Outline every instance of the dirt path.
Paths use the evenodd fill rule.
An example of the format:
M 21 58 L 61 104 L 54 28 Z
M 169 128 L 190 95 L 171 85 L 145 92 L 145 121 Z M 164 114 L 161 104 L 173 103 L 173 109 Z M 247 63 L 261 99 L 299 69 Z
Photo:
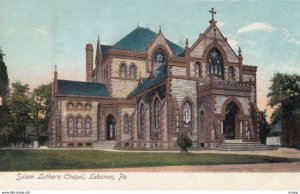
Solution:
M 188 166 L 172 166 L 150 167 L 146 167 L 126 168 L 118 168 L 96 169 L 73 170 L 67 170 L 70 172 L 107 172 L 300 172 L 300 162 L 294 162 L 292 163 L 276 163 L 254 164 L 242 164 L 220 165 L 210 165 Z M 58 172 L 61 170 L 56 170 L 54 171 Z

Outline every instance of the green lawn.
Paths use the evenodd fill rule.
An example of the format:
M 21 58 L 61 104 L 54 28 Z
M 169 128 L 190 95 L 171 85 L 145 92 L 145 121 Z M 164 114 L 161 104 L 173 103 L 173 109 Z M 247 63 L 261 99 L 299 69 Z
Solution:
M 48 170 L 71 169 L 87 169 L 106 168 L 129 167 L 163 166 L 186 165 L 208 165 L 231 164 L 242 164 L 265 163 L 291 162 L 300 161 L 296 159 L 292 159 L 264 156 L 246 155 L 224 154 L 211 154 L 203 153 L 199 154 L 187 153 L 153 153 L 113 152 L 109 152 L 93 150 L 0 150 L 0 171 L 40 170 Z

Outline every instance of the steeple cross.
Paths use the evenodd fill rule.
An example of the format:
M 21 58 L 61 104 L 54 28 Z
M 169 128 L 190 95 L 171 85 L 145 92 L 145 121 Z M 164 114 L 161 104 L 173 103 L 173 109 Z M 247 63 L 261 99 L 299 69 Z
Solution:
M 214 11 L 214 8 L 211 8 L 211 10 L 209 10 L 209 14 L 210 12 L 212 15 L 212 21 L 214 21 L 214 14 L 216 14 L 216 11 Z

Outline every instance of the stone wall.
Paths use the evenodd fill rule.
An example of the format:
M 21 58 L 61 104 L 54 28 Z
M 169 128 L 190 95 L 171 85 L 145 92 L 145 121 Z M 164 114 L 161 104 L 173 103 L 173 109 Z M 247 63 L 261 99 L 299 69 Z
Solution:
M 181 76 L 186 76 L 186 68 L 184 67 L 177 67 L 173 66 L 171 69 L 171 73 L 172 75 Z
M 124 98 L 128 96 L 138 85 L 138 81 L 136 80 L 118 79 L 111 79 L 111 83 L 112 91 L 111 96 L 114 97 L 119 97 Z
M 121 137 L 121 141 L 130 141 L 131 139 L 131 130 L 135 130 L 136 129 L 132 127 L 135 127 L 135 123 L 133 123 L 137 121 L 136 120 L 132 120 L 131 116 L 132 116 L 135 110 L 135 108 L 126 108 L 124 107 L 123 109 L 121 106 L 119 112 L 121 116 L 120 120 L 120 124 L 121 132 L 120 131 Z M 129 131 L 127 132 L 124 131 L 124 117 L 127 113 L 129 120 Z
M 171 94 L 173 98 L 177 101 L 180 107 L 180 110 L 184 102 L 184 100 L 188 98 L 192 100 L 193 123 L 193 127 L 192 132 L 193 136 L 192 138 L 195 142 L 197 139 L 197 96 L 196 81 L 194 80 L 173 79 L 172 79 L 171 84 Z
M 215 113 L 221 114 L 222 107 L 225 101 L 230 97 L 232 96 L 221 96 L 217 95 L 215 99 L 216 99 L 216 111 Z M 250 109 L 249 105 L 249 101 L 248 97 L 236 97 L 237 100 L 241 103 L 243 108 L 244 114 L 250 114 L 249 109 Z
M 130 69 L 131 64 L 135 64 L 137 69 L 136 70 L 137 74 L 137 78 L 140 72 L 142 77 L 146 77 L 147 76 L 146 67 L 146 63 L 145 61 L 129 59 L 116 58 L 112 58 L 111 61 L 111 67 L 112 65 L 111 71 L 112 69 L 111 76 L 114 77 L 120 77 L 120 66 L 121 64 L 125 64 L 126 65 L 127 73 L 126 77 L 129 78 L 130 76 L 129 71 L 129 67 Z
M 227 58 L 228 62 L 237 63 L 239 63 L 239 61 L 236 55 L 232 49 L 231 48 L 227 41 L 218 41 L 218 42 L 220 45 L 224 50 L 227 56 Z
M 255 79 L 255 75 L 251 74 L 243 74 L 243 81 L 251 81 L 249 80 L 254 81 Z
M 200 40 L 202 41 L 192 50 L 190 55 L 191 57 L 202 58 L 205 50 L 213 41 L 212 39 L 202 39 L 204 40 Z
M 59 102 L 61 105 L 61 127 L 62 131 L 61 132 L 62 142 L 64 142 L 63 146 L 67 146 L 68 143 L 95 143 L 97 140 L 97 104 L 96 102 L 86 101 L 72 101 L 62 100 Z M 67 135 L 67 127 L 68 129 L 67 122 L 68 116 L 72 115 L 74 119 L 74 125 L 75 123 L 75 118 L 80 115 L 81 115 L 83 119 L 83 121 L 86 116 L 90 116 L 91 120 L 92 118 L 91 125 L 92 131 L 90 136 L 88 137 L 71 137 Z M 87 103 L 91 104 L 91 109 L 89 110 L 84 108 L 84 105 Z M 69 110 L 68 105 L 71 101 L 74 105 L 74 108 L 70 109 Z M 75 107 L 77 103 L 82 103 L 82 108 L 80 109 Z

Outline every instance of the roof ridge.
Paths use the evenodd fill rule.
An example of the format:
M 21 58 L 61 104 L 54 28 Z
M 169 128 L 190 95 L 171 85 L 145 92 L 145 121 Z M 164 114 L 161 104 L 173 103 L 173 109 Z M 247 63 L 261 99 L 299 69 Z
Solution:
M 61 81 L 74 82 L 80 83 L 91 84 L 97 84 L 106 85 L 104 83 L 90 82 L 82 81 L 68 80 L 63 79 L 59 79 L 56 81 Z

